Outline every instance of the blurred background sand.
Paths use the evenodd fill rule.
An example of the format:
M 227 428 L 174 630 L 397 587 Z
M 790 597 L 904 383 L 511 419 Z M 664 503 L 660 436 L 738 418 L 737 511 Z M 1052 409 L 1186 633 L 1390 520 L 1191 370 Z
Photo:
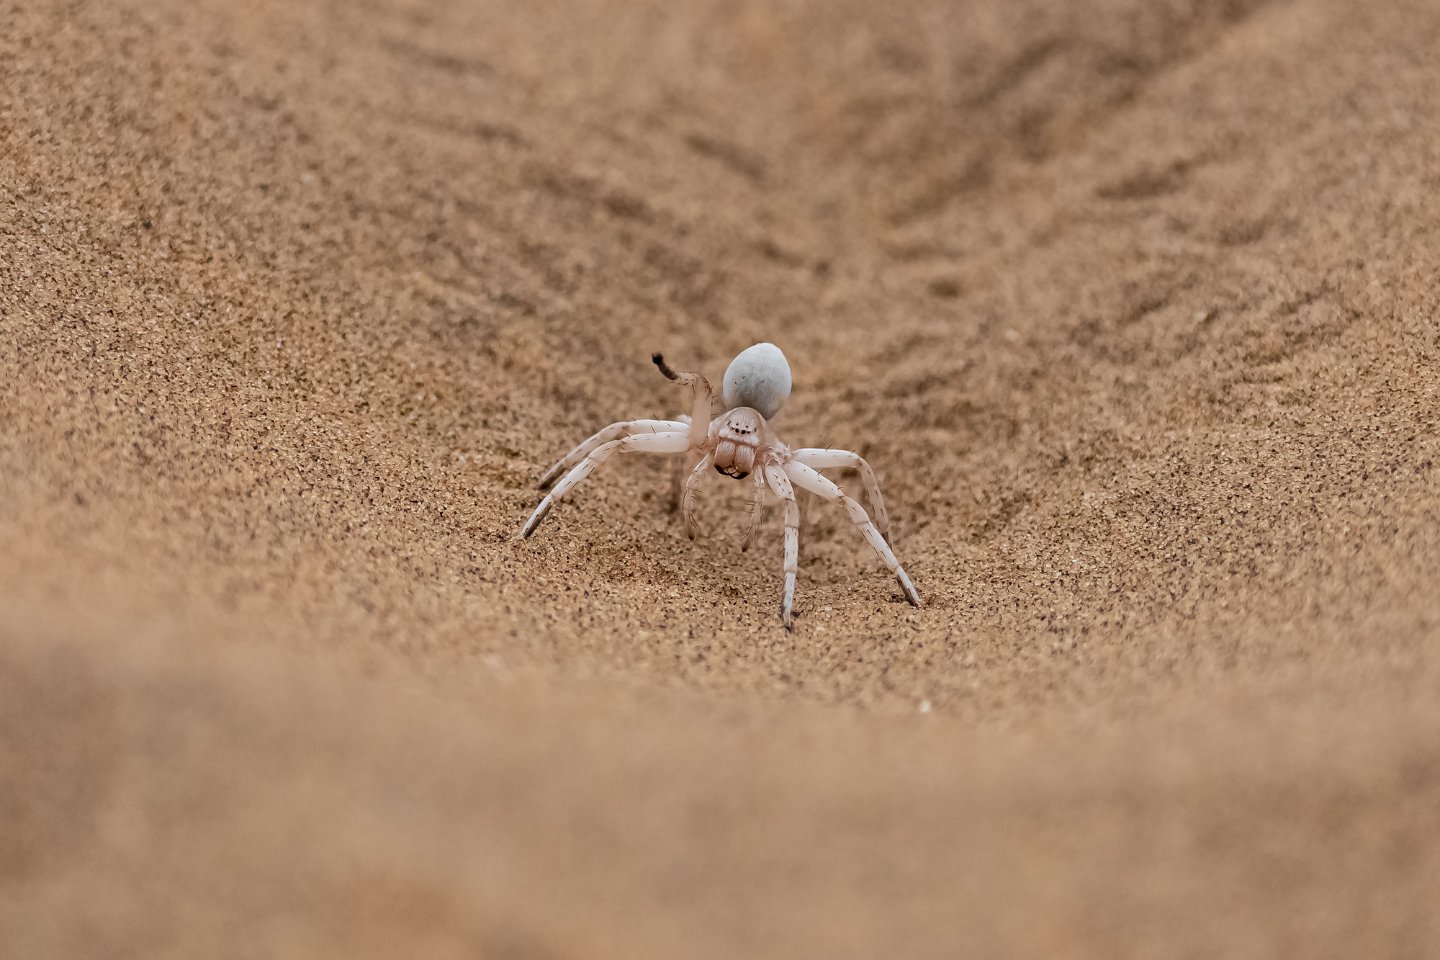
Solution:
M 1440 6 L 1400 0 L 761 1 L 658 0 L 42 3 L 0 6 L 0 937 L 4 957 L 1419 957 L 1440 955 L 1440 526 L 1436 364 L 1440 351 Z M 697 542 L 667 512 L 663 464 L 614 460 L 524 544 L 512 540 L 550 460 L 603 422 L 679 412 L 685 401 L 648 363 L 652 350 L 712 376 L 752 341 L 775 340 L 792 359 L 796 393 L 776 424 L 793 444 L 858 448 L 881 472 L 902 557 L 927 603 L 912 610 L 841 515 L 812 503 L 803 535 L 796 632 L 779 628 L 779 521 L 742 555 L 743 485 L 711 483 Z

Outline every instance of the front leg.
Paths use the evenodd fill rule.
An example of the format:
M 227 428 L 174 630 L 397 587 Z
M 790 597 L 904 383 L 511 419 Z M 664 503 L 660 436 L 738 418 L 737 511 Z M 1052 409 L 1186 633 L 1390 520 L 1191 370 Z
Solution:
M 689 372 L 676 372 L 669 367 L 660 353 L 654 353 L 652 360 L 661 373 L 667 378 L 683 386 L 691 386 L 693 404 L 689 427 L 690 444 L 693 449 L 702 449 L 707 442 L 712 414 L 713 398 L 710 383 L 703 375 Z
M 616 453 L 642 452 L 668 454 L 684 452 L 688 446 L 687 433 L 676 431 L 663 433 L 633 435 L 603 443 L 588 454 L 545 496 L 521 529 L 518 537 L 522 539 L 530 537 L 554 505 L 594 471 L 602 463 Z
M 793 631 L 793 606 L 798 565 L 799 508 L 790 479 L 778 463 L 770 463 L 764 467 L 765 477 L 771 488 L 784 502 L 784 522 L 785 526 L 784 543 L 784 586 L 781 605 L 781 619 L 787 631 Z
M 740 549 L 745 552 L 751 544 L 760 522 L 764 506 L 766 493 L 766 486 L 763 469 L 755 471 L 753 486 L 750 499 L 751 510 L 748 524 L 740 541 Z
M 543 490 L 548 488 L 565 472 L 571 469 L 585 457 L 604 443 L 626 436 L 688 430 L 688 423 L 677 420 L 638 419 L 613 423 L 601 429 L 577 445 L 547 470 L 538 481 L 538 487 Z
M 875 473 L 866 460 L 853 451 L 831 448 L 803 448 L 793 451 L 792 459 L 818 471 L 836 468 L 850 468 L 857 469 L 874 514 L 875 523 L 883 536 L 890 537 L 888 514 Z
M 670 494 L 668 508 L 669 512 L 673 514 L 681 509 L 683 489 L 687 479 L 703 455 L 699 452 L 689 451 L 686 456 L 676 460 L 671 473 Z
M 891 548 L 861 505 L 842 491 L 838 486 L 811 467 L 798 461 L 792 461 L 784 465 L 783 470 L 796 486 L 818 495 L 824 499 L 838 503 L 846 510 L 855 526 L 897 579 L 908 602 L 917 607 L 921 606 L 920 596 Z
M 682 498 L 682 512 L 688 536 L 692 540 L 698 535 L 698 523 L 695 516 L 695 503 L 699 482 L 706 475 L 713 464 L 714 457 L 713 453 L 705 453 L 693 467 L 685 483 Z

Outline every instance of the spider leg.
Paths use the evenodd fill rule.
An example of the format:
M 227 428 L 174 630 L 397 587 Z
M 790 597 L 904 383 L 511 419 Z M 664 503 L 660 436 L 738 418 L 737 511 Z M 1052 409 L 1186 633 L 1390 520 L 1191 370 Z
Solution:
M 874 522 L 883 536 L 890 537 L 888 515 L 875 473 L 866 460 L 852 451 L 830 448 L 802 448 L 792 452 L 792 459 L 818 471 L 835 468 L 853 468 L 858 470 L 874 515 Z
M 601 444 L 585 456 L 542 500 L 520 531 L 519 538 L 529 538 L 554 505 L 609 457 L 618 452 L 639 452 L 663 454 L 683 453 L 688 447 L 688 435 L 682 431 L 639 434 L 608 441 Z
M 640 434 L 688 430 L 688 421 L 669 420 L 639 419 L 613 423 L 601 429 L 576 446 L 547 470 L 539 479 L 538 485 L 541 490 L 549 488 L 561 475 L 602 444 L 621 437 Z
M 750 498 L 750 519 L 740 541 L 740 548 L 743 552 L 748 549 L 753 539 L 761 519 L 765 502 L 766 488 L 763 469 L 754 472 L 754 481 L 753 488 Z
M 695 518 L 694 509 L 699 482 L 708 472 L 713 462 L 714 456 L 713 452 L 704 454 L 694 466 L 685 482 L 682 499 L 682 505 L 683 515 L 688 536 L 693 540 L 698 532 L 698 523 Z
M 769 485 L 783 501 L 785 506 L 784 525 L 784 589 L 781 605 L 781 620 L 787 630 L 793 630 L 793 606 L 798 565 L 799 510 L 791 480 L 785 469 L 777 463 L 769 463 L 764 468 L 765 478 Z
M 839 502 L 846 509 L 855 525 L 896 577 L 908 601 L 915 606 L 920 606 L 919 595 L 890 547 L 861 505 L 845 494 L 838 486 L 805 463 L 791 461 L 782 468 L 796 486 L 814 493 L 825 499 Z
M 705 443 L 708 437 L 713 405 L 713 395 L 709 381 L 703 375 L 687 372 L 675 372 L 666 364 L 661 353 L 654 353 L 651 359 L 663 375 L 680 385 L 693 387 L 693 405 L 689 426 L 691 447 L 699 450 Z
M 681 503 L 683 487 L 687 478 L 704 454 L 693 451 L 689 451 L 685 457 L 676 460 L 671 474 L 671 484 L 669 506 L 669 512 L 673 513 L 681 509 Z

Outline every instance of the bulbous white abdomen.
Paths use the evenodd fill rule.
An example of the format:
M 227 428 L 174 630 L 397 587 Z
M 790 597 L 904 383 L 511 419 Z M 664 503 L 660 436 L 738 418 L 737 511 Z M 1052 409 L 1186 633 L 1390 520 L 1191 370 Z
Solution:
M 724 376 L 722 395 L 727 409 L 739 407 L 752 407 L 768 420 L 776 414 L 790 394 L 792 385 L 791 371 L 783 352 L 773 344 L 767 342 L 753 345 L 740 353 L 730 364 Z

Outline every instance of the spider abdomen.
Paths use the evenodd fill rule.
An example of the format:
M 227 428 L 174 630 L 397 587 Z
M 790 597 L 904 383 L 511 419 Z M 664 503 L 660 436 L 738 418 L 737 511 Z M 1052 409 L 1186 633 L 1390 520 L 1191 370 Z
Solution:
M 792 383 L 791 371 L 783 352 L 775 345 L 767 342 L 753 345 L 736 356 L 727 369 L 722 384 L 723 401 L 731 408 L 754 408 L 763 418 L 774 418 L 790 394 Z

